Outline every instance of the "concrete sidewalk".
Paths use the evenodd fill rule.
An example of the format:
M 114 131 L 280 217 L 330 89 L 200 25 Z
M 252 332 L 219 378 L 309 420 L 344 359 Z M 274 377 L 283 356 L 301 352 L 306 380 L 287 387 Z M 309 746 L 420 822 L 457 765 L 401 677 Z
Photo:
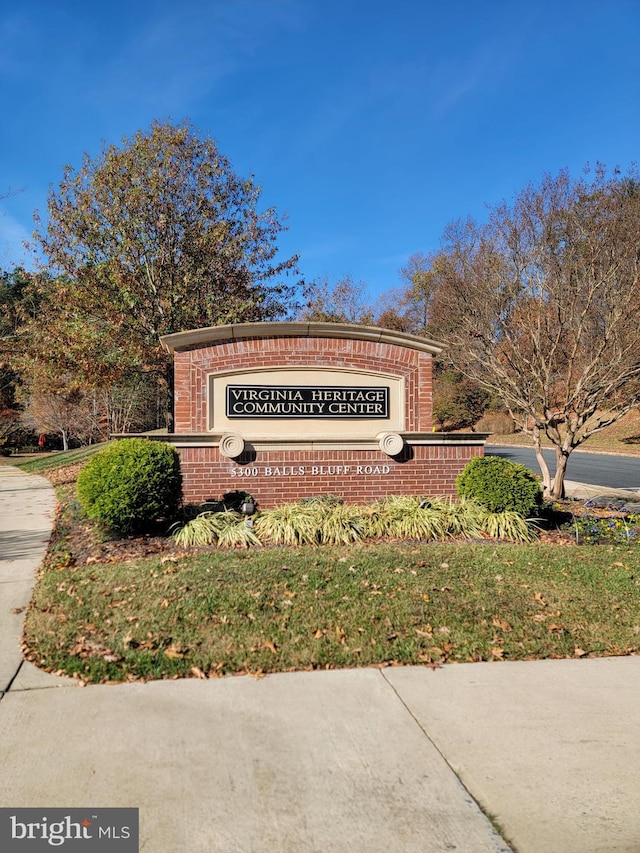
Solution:
M 45 555 L 54 521 L 57 502 L 54 491 L 49 481 L 41 477 L 26 475 L 16 468 L 8 465 L 0 465 L 0 698 L 7 689 L 21 668 L 22 660 L 20 645 L 24 613 L 30 601 L 37 569 Z
M 15 632 L 0 631 L 0 655 L 6 692 L 0 703 L 0 806 L 139 806 L 142 849 L 150 853 L 304 853 L 308 851 L 497 853 L 510 850 L 482 812 L 492 815 L 520 853 L 639 853 L 640 738 L 640 658 L 449 665 L 435 671 L 419 667 L 280 674 L 257 680 L 247 677 L 79 687 L 23 664 L 14 679 L 9 670 L 19 656 Z M 14 602 L 12 565 L 26 581 L 27 567 L 16 560 L 41 560 L 42 538 L 52 518 L 52 495 L 39 480 L 0 466 L 0 573 L 0 625 Z M 22 524 L 29 517 L 33 539 Z
M 626 504 L 638 504 L 640 501 L 640 494 L 634 491 L 598 486 L 572 481 L 565 481 L 565 493 L 568 498 L 579 500 L 592 500 L 597 498 L 601 498 L 622 501 Z M 634 507 L 633 511 L 637 511 Z

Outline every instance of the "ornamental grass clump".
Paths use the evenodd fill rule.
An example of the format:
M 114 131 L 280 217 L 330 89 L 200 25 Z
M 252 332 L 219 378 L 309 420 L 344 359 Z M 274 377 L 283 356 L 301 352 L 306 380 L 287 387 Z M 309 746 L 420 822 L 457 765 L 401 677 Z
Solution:
M 261 541 L 277 545 L 297 546 L 317 543 L 319 531 L 325 511 L 322 507 L 316 504 L 282 504 L 278 507 L 260 512 L 255 518 L 255 532 Z
M 444 539 L 447 535 L 447 516 L 439 506 L 428 500 L 417 497 L 403 496 L 389 496 L 373 504 L 368 517 L 368 535 L 373 538 L 415 539 L 427 541 Z
M 425 499 L 421 500 L 424 506 L 440 513 L 445 534 L 447 538 L 463 537 L 469 539 L 476 538 L 482 535 L 483 529 L 483 520 L 487 512 L 477 501 L 464 497 L 456 501 L 451 497 L 444 496 Z
M 492 538 L 512 541 L 518 543 L 525 543 L 533 541 L 538 533 L 534 522 L 526 519 L 514 511 L 506 510 L 501 512 L 485 512 L 482 526 L 485 533 Z
M 389 496 L 366 507 L 349 505 L 334 500 L 324 501 L 316 499 L 287 504 L 258 512 L 250 525 L 242 515 L 234 511 L 207 511 L 188 521 L 173 534 L 177 544 L 184 547 L 211 545 L 229 548 L 269 545 L 297 547 L 308 545 L 351 545 L 370 539 L 441 541 L 448 538 L 479 538 L 486 536 L 520 542 L 529 542 L 535 537 L 535 527 L 513 511 L 491 512 L 473 499 L 463 497 L 458 503 L 449 497 L 434 497 Z
M 182 479 L 178 452 L 168 444 L 142 439 L 122 439 L 106 446 L 95 454 L 81 471 L 77 481 L 77 494 L 82 508 L 89 517 L 101 523 L 114 532 L 126 534 L 147 530 L 160 520 L 168 520 L 175 516 L 182 502 Z
M 361 541 L 365 537 L 366 525 L 362 507 L 336 504 L 322 507 L 318 513 L 319 524 L 317 538 L 319 544 L 334 545 L 346 545 Z
M 520 463 L 513 463 L 503 457 L 474 457 L 457 477 L 456 486 L 459 496 L 474 499 L 492 513 L 514 512 L 525 518 L 538 516 L 542 503 L 542 493 L 540 485 L 532 472 Z
M 260 546 L 261 542 L 252 527 L 248 526 L 244 516 L 234 511 L 206 511 L 201 513 L 181 526 L 172 534 L 177 545 L 184 547 L 216 545 L 222 548 L 231 548 Z

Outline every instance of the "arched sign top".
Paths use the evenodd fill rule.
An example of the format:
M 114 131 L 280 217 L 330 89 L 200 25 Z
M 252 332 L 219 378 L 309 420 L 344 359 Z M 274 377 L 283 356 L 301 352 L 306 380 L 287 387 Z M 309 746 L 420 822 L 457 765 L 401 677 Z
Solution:
M 435 355 L 440 353 L 447 344 L 418 336 L 384 328 L 338 323 L 300 322 L 256 322 L 222 325 L 164 335 L 160 339 L 164 348 L 170 353 L 226 340 L 237 341 L 250 338 L 297 337 L 320 337 L 367 341 L 398 346 Z
M 174 359 L 174 430 L 165 437 L 180 449 L 185 502 L 202 503 L 236 491 L 249 492 L 263 508 L 325 494 L 338 495 L 347 503 L 365 503 L 391 495 L 455 494 L 455 479 L 469 459 L 482 453 L 486 435 L 434 433 L 432 412 L 434 360 L 446 344 L 391 329 L 341 323 L 307 322 L 257 322 L 214 326 L 163 335 L 161 344 Z

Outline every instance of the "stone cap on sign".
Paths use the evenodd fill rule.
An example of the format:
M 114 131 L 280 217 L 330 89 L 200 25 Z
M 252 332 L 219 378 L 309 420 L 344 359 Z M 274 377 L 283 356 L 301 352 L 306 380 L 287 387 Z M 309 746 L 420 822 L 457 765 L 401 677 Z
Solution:
M 379 450 L 379 440 L 377 436 L 354 437 L 347 434 L 336 434 L 322 438 L 294 434 L 285 438 L 281 437 L 254 435 L 247 437 L 239 434 L 247 449 L 264 451 L 275 450 Z M 136 437 L 183 446 L 205 447 L 210 446 L 219 446 L 225 437 L 225 433 L 217 432 L 170 433 L 160 431 L 149 433 L 115 433 L 110 435 L 110 439 L 116 439 Z M 398 433 L 407 445 L 460 446 L 484 446 L 489 433 L 453 433 L 435 432 L 423 433 L 400 431 Z
M 319 337 L 369 341 L 399 346 L 435 355 L 439 354 L 446 345 L 441 342 L 398 331 L 370 326 L 361 326 L 343 323 L 299 322 L 256 322 L 222 325 L 163 335 L 160 339 L 163 346 L 169 353 L 216 342 L 241 340 L 250 338 L 295 337 Z

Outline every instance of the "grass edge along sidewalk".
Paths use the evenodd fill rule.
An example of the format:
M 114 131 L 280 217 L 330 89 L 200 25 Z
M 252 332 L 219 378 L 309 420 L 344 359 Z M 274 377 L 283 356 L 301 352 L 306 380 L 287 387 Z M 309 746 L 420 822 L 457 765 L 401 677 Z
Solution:
M 566 547 L 535 545 L 380 543 L 360 546 L 212 552 L 43 569 L 25 623 L 25 650 L 28 658 L 43 668 L 95 682 L 267 672 L 357 666 L 419 664 L 489 660 L 518 660 L 636 654 L 640 647 L 640 550 L 623 546 Z

